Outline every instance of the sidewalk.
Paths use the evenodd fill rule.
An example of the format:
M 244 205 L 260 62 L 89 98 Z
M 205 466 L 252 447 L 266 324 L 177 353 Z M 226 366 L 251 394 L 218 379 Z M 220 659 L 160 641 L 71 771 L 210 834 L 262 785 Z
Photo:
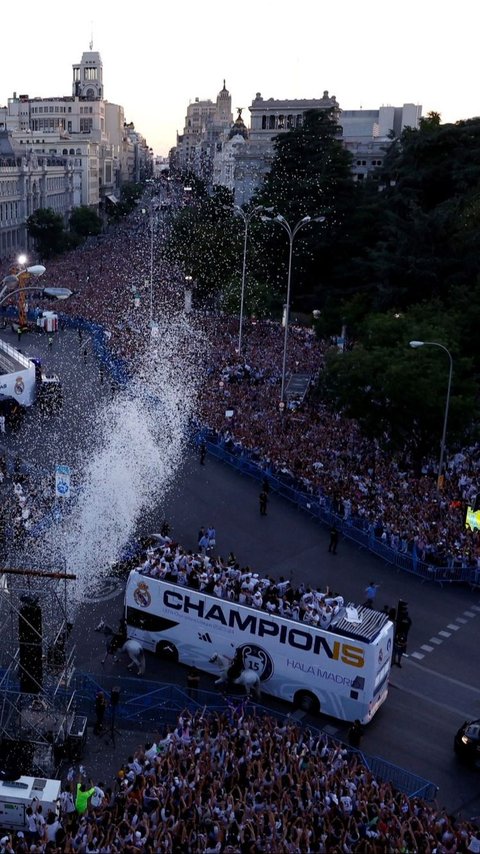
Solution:
M 93 722 L 88 725 L 87 743 L 81 757 L 73 762 L 67 760 L 61 767 L 59 777 L 65 785 L 69 768 L 73 765 L 77 771 L 81 764 L 86 770 L 87 779 L 91 779 L 94 784 L 101 782 L 107 787 L 113 787 L 118 772 L 131 754 L 140 746 L 153 739 L 153 734 L 145 730 L 121 729 L 116 725 L 112 740 L 111 720 L 107 711 L 104 731 L 102 735 L 96 735 L 93 731 Z

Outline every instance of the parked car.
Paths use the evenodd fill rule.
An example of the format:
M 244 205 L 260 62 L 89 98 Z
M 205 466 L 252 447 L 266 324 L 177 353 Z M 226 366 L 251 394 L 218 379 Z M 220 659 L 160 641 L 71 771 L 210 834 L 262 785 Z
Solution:
M 480 719 L 470 721 L 465 721 L 456 733 L 454 740 L 454 749 L 459 758 L 470 763 L 476 764 L 480 763 Z

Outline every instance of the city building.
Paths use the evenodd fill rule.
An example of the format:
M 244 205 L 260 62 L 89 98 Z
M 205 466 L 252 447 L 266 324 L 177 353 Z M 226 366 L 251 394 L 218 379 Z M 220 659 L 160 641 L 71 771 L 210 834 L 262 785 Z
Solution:
M 171 159 L 172 168 L 183 173 L 192 172 L 208 181 L 212 181 L 213 169 L 213 161 L 216 143 L 222 134 L 229 131 L 233 121 L 231 102 L 231 96 L 226 87 L 224 79 L 222 89 L 218 94 L 215 102 L 208 100 L 200 101 L 198 97 L 188 105 L 183 134 L 177 134 L 177 143 L 172 152 Z
M 6 106 L 0 108 L 0 181 L 0 257 L 27 246 L 25 223 L 28 216 L 39 208 L 50 207 L 63 216 L 66 225 L 74 206 L 86 205 L 100 212 L 117 203 L 122 184 L 141 180 L 151 167 L 151 151 L 132 123 L 126 124 L 123 107 L 104 100 L 103 67 L 100 53 L 91 49 L 83 53 L 80 63 L 73 65 L 71 96 L 44 98 L 13 94 Z
M 236 203 L 240 205 L 248 202 L 270 168 L 274 155 L 274 143 L 275 137 L 292 129 L 301 127 L 306 111 L 314 109 L 334 109 L 341 132 L 340 138 L 345 148 L 352 153 L 352 171 L 355 180 L 362 180 L 382 164 L 385 150 L 392 134 L 398 137 L 406 126 L 418 129 L 421 116 L 421 106 L 407 103 L 401 107 L 383 106 L 376 110 L 342 110 L 335 96 L 329 96 L 328 91 L 324 91 L 323 96 L 317 99 L 264 99 L 258 92 L 249 108 L 251 119 L 250 130 L 240 134 L 235 130 L 235 124 L 216 141 L 213 170 L 213 183 L 225 186 L 234 192 Z

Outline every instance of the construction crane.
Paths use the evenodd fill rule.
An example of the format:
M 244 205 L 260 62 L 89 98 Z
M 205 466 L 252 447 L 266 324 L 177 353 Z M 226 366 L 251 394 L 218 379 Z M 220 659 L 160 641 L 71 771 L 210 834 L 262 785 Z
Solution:
M 10 275 L 5 278 L 2 283 L 4 287 L 0 293 L 0 297 L 8 297 L 8 289 L 13 285 L 13 290 L 18 292 L 18 328 L 23 331 L 27 326 L 27 317 L 28 305 L 26 295 L 26 290 L 31 279 L 41 276 L 45 271 L 44 265 L 37 265 L 26 267 L 27 259 L 25 255 L 20 255 L 17 260 L 17 265 L 10 270 Z

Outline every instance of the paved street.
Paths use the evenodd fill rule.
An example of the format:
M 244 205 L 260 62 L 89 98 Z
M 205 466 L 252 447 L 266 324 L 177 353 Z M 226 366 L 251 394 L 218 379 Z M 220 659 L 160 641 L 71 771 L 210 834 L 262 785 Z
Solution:
M 413 623 L 402 669 L 392 668 L 390 697 L 367 730 L 361 745 L 369 754 L 377 754 L 440 785 L 439 803 L 473 816 L 480 813 L 480 776 L 458 765 L 452 750 L 453 734 L 466 717 L 480 717 L 480 691 L 477 656 L 480 615 L 480 594 L 452 586 L 443 589 L 423 584 L 414 577 L 396 570 L 342 539 L 336 557 L 328 554 L 328 531 L 288 503 L 272 494 L 266 517 L 260 517 L 258 509 L 259 484 L 208 458 L 203 468 L 193 450 L 186 457 L 174 485 L 166 495 L 159 495 L 158 509 L 148 518 L 139 520 L 139 532 L 152 531 L 166 515 L 177 539 L 187 547 L 196 547 L 198 526 L 213 523 L 217 530 L 217 548 L 222 555 L 233 549 L 241 563 L 262 571 L 337 589 L 347 601 L 363 601 L 365 587 L 372 579 L 380 585 L 377 606 L 395 606 L 399 598 L 407 599 Z M 84 365 L 74 333 L 62 333 L 49 353 L 45 338 L 26 335 L 21 347 L 25 353 L 44 352 L 46 366 L 60 373 L 64 382 L 66 404 L 63 415 L 48 422 L 32 410 L 17 436 L 6 437 L 10 449 L 53 466 L 57 460 L 52 450 L 60 431 L 65 434 L 65 451 L 74 443 L 84 444 L 91 435 L 97 401 L 109 393 L 108 385 L 100 385 L 98 367 L 92 359 Z M 78 668 L 102 675 L 99 659 L 103 651 L 103 639 L 92 630 L 101 615 L 114 622 L 121 610 L 122 588 L 114 583 L 81 609 L 75 632 L 80 642 Z M 148 655 L 146 676 L 185 684 L 185 672 L 180 666 L 177 671 Z M 345 727 L 328 720 L 329 731 L 345 735 Z M 123 665 L 107 662 L 105 673 L 122 672 Z M 209 677 L 204 676 L 204 687 L 210 687 Z

